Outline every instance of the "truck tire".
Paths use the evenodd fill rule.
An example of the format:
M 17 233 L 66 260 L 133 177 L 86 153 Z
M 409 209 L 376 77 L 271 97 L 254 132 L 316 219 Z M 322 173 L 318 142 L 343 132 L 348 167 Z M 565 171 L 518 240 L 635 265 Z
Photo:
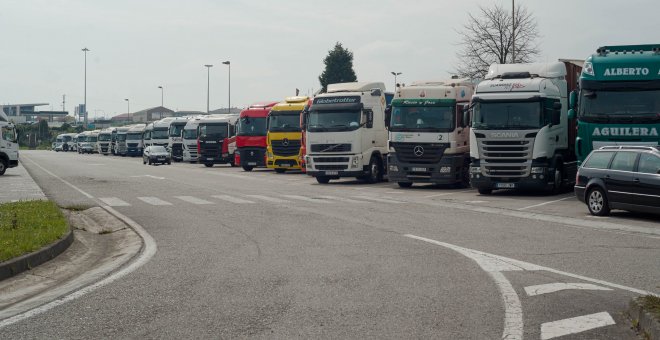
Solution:
M 408 188 L 412 187 L 413 183 L 411 182 L 399 182 L 397 183 L 399 187 L 404 188 Z
M 8 164 L 7 160 L 3 159 L 0 159 L 0 176 L 4 175 L 8 166 Z
M 586 196 L 586 201 L 588 209 L 591 214 L 595 216 L 606 216 L 610 214 L 610 209 L 607 197 L 603 189 L 599 187 L 592 187 L 588 192 Z
M 550 194 L 555 195 L 560 194 L 562 190 L 563 186 L 563 175 L 562 171 L 560 167 L 560 166 L 564 167 L 561 164 L 555 168 L 554 181 L 553 187 L 550 190 Z
M 470 179 L 469 166 L 464 166 L 462 169 L 461 173 L 460 182 L 457 183 L 457 186 L 461 188 L 469 188 L 470 186 Z
M 150 157 L 148 160 L 148 164 L 151 165 L 152 165 L 152 162 Z
M 383 180 L 383 175 L 381 163 L 380 159 L 376 156 L 372 156 L 369 163 L 368 170 L 368 174 L 364 178 L 366 182 L 371 184 L 379 182 Z
M 330 180 L 330 178 L 326 176 L 317 176 L 316 179 L 319 184 L 328 184 Z
M 286 172 L 286 169 L 280 168 L 275 168 L 275 172 L 279 174 L 282 174 Z
M 214 164 L 212 163 L 205 163 L 205 165 L 204 163 L 205 167 L 209 167 L 209 168 L 214 166 Z
M 488 195 L 492 194 L 492 189 L 478 189 L 479 194 L 484 195 Z
M 253 168 L 254 167 L 245 165 L 241 167 L 244 169 L 242 170 L 249 172 L 253 170 Z

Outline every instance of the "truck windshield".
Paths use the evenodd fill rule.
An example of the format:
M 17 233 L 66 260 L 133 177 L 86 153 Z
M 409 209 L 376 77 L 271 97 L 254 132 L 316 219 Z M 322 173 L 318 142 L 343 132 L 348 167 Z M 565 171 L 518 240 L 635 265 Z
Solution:
M 581 94 L 580 107 L 579 111 L 581 120 L 588 122 L 615 123 L 638 123 L 655 122 L 660 121 L 660 90 L 656 89 L 652 90 L 635 90 L 631 89 L 609 90 L 596 90 L 582 89 Z
M 98 138 L 99 141 L 110 141 L 111 139 L 111 135 L 109 134 L 102 134 L 104 135 L 99 135 Z
M 197 139 L 197 129 L 184 129 L 183 132 L 183 138 L 186 139 L 192 140 L 193 139 Z
M 239 121 L 238 125 L 238 129 L 237 136 L 265 136 L 267 131 L 266 126 L 266 117 L 242 117 Z
M 499 102 L 489 101 L 487 102 L 477 102 L 474 106 L 473 129 L 498 130 L 538 129 L 544 126 L 541 111 L 541 102 Z
M 228 132 L 228 125 L 225 123 L 221 123 L 217 124 L 199 124 L 199 137 L 205 139 L 209 138 L 218 139 L 222 139 L 227 138 Z
M 311 111 L 309 114 L 308 127 L 308 131 L 312 132 L 333 131 L 348 131 L 357 130 L 361 125 L 361 111 L 357 110 L 352 111 Z
M 154 139 L 166 139 L 169 137 L 168 134 L 168 130 L 163 128 L 158 128 L 160 129 L 154 129 L 151 134 L 151 138 Z
M 300 111 L 282 111 L 276 112 L 272 111 L 268 117 L 268 131 L 275 132 L 297 132 L 301 131 L 300 124 Z
M 117 134 L 116 136 L 116 140 L 119 141 L 125 141 L 127 139 L 127 135 L 125 134 Z
M 63 142 L 69 142 L 73 139 L 72 138 L 71 136 L 63 136 Z
M 169 136 L 172 137 L 181 137 L 181 134 L 185 125 L 185 123 L 183 124 L 171 124 L 169 130 Z
M 142 134 L 140 133 L 129 133 L 124 136 L 126 136 L 125 139 L 128 140 L 141 140 L 142 138 Z
M 439 107 L 433 107 L 429 106 L 421 107 L 398 107 L 394 106 L 392 111 L 390 129 L 390 131 L 418 131 L 441 132 L 448 132 L 453 131 L 455 123 L 455 106 Z
M 87 138 L 87 142 L 97 142 L 98 138 L 97 136 L 90 136 Z

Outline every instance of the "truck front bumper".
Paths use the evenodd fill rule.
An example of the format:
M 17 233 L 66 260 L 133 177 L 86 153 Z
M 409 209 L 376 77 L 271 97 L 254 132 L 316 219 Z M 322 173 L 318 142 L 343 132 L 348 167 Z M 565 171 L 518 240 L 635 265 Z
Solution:
M 446 155 L 441 158 L 440 162 L 433 164 L 417 164 L 400 162 L 393 152 L 388 155 L 388 162 L 387 173 L 389 181 L 394 182 L 429 183 L 438 184 L 452 184 L 461 182 L 463 171 L 467 171 L 467 163 L 464 155 Z
M 554 173 L 554 169 L 548 167 L 547 163 L 540 164 L 532 163 L 532 169 L 544 169 L 541 171 L 531 171 L 527 176 L 521 177 L 490 176 L 486 175 L 480 165 L 479 160 L 470 163 L 470 183 L 473 188 L 484 190 L 510 189 L 523 190 L 543 190 L 550 189 L 553 185 L 554 177 L 548 174 Z

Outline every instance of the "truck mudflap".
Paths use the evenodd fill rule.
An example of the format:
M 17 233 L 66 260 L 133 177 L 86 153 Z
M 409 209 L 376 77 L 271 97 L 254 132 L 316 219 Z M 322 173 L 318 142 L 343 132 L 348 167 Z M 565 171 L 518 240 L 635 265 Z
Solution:
M 442 184 L 453 184 L 461 182 L 466 171 L 469 171 L 469 161 L 464 154 L 452 155 L 444 155 L 438 163 L 430 164 L 420 164 L 399 162 L 395 152 L 388 155 L 387 175 L 390 182 L 396 182 L 425 183 Z

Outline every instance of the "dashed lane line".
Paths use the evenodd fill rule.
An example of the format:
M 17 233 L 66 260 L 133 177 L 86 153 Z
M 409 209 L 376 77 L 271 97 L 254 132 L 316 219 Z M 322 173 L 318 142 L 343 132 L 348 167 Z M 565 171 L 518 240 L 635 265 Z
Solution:
M 102 201 L 102 202 L 109 206 L 114 207 L 123 207 L 130 206 L 130 204 L 116 197 L 103 197 L 98 199 Z
M 268 196 L 260 195 L 246 195 L 244 196 L 248 197 L 274 203 L 287 203 L 290 201 L 282 199 Z
M 530 286 L 525 287 L 524 289 L 528 296 L 535 296 L 539 295 L 552 293 L 565 290 L 590 290 L 611 291 L 611 288 L 604 287 L 592 284 L 584 283 L 574 283 L 556 282 L 558 283 L 553 283 Z
M 173 204 L 172 203 L 162 200 L 156 197 L 136 197 L 140 200 L 146 203 L 156 206 L 170 206 Z
M 214 203 L 209 201 L 198 198 L 191 196 L 173 196 L 176 198 L 183 201 L 194 204 L 199 205 L 207 205 L 214 204 Z
M 320 197 L 331 200 L 333 200 L 341 202 L 354 204 L 358 204 L 373 203 L 371 202 L 363 201 L 351 199 L 350 198 L 340 197 L 334 196 L 324 195 L 322 196 L 318 196 Z
M 593 314 L 580 316 L 551 322 L 543 323 L 541 326 L 541 339 L 543 340 L 552 339 L 558 337 L 582 332 L 615 324 L 615 322 L 609 313 L 605 312 L 602 312 Z
M 256 202 L 235 197 L 228 195 L 212 195 L 211 197 L 226 201 L 231 203 L 244 204 L 253 204 Z

